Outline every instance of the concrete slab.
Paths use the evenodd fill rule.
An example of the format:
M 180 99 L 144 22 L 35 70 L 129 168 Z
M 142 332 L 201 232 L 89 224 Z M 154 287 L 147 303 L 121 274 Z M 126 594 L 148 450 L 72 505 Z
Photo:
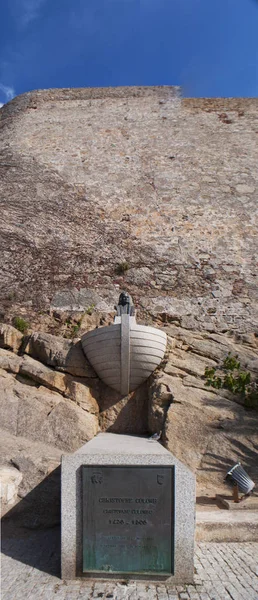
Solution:
M 241 511 L 231 512 L 227 510 L 218 510 L 206 511 L 196 511 L 196 533 L 195 537 L 196 541 L 229 542 L 258 542 L 258 511 Z
M 150 455 L 148 454 L 172 457 L 171 453 L 158 442 L 144 436 L 127 435 L 108 433 L 100 433 L 74 453 L 74 455 L 83 454 L 115 454 L 121 455 L 131 453 L 129 454 Z
M 230 496 L 225 496 L 217 494 L 216 498 L 219 504 L 220 505 L 229 510 L 239 511 L 248 510 L 258 510 L 258 497 L 252 496 L 245 498 L 239 502 L 237 503 L 232 499 L 232 495 Z

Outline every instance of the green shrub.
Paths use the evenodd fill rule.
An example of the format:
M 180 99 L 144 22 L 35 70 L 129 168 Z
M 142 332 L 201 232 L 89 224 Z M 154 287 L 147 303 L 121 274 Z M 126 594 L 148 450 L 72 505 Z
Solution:
M 22 333 L 26 333 L 27 329 L 29 328 L 29 324 L 21 317 L 14 317 L 13 319 L 13 323 L 14 327 L 20 331 Z
M 222 364 L 217 367 L 206 367 L 204 375 L 206 379 L 205 385 L 218 389 L 226 389 L 235 394 L 242 396 L 244 399 L 244 405 L 248 408 L 253 408 L 258 410 L 258 394 L 257 383 L 251 380 L 251 373 L 242 369 L 237 355 L 233 356 L 229 352 Z

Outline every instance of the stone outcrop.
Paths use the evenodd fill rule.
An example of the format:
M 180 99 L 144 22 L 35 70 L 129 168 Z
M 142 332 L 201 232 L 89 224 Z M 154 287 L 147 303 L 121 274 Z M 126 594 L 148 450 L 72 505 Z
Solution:
M 164 369 L 153 379 L 149 389 L 149 410 L 148 417 L 149 429 L 152 433 L 163 430 L 163 442 L 168 449 L 189 466 L 197 475 L 197 495 L 208 493 L 213 496 L 217 491 L 225 492 L 224 479 L 226 473 L 232 465 L 240 460 L 250 475 L 258 484 L 257 458 L 258 436 L 257 430 L 258 414 L 253 410 L 247 410 L 244 406 L 243 398 L 235 395 L 227 390 L 217 390 L 205 385 L 204 371 L 206 366 L 210 367 L 219 365 L 230 352 L 232 356 L 237 356 L 243 369 L 251 372 L 254 381 L 258 379 L 258 343 L 256 335 L 240 336 L 202 333 L 189 331 L 170 324 L 166 332 L 171 336 L 169 357 Z
M 224 490 L 223 479 L 228 469 L 236 462 L 240 460 L 257 484 L 258 413 L 254 410 L 247 410 L 241 396 L 235 396 L 227 390 L 216 390 L 205 385 L 204 373 L 205 368 L 219 365 L 230 352 L 232 356 L 238 356 L 242 367 L 250 372 L 253 380 L 258 378 L 258 339 L 256 334 L 223 334 L 194 331 L 160 321 L 159 326 L 164 328 L 169 338 L 168 350 L 164 362 L 144 385 L 125 398 L 107 387 L 96 377 L 81 353 L 80 342 L 42 333 L 33 333 L 21 340 L 19 353 L 0 347 L 0 400 L 2 436 L 2 467 L 13 470 L 5 476 L 4 510 L 9 510 L 10 504 L 22 498 L 26 500 L 15 513 L 19 522 L 43 526 L 59 522 L 59 496 L 58 467 L 61 453 L 74 451 L 100 431 L 109 431 L 119 433 L 151 434 L 161 432 L 162 443 L 197 474 L 197 495 L 213 495 Z M 53 487 L 55 509 L 48 514 L 46 493 Z M 70 362 L 66 357 L 74 352 L 78 358 Z M 7 346 L 3 338 L 0 344 Z M 12 332 L 13 340 L 16 334 Z
M 2 323 L 0 325 L 0 346 L 1 348 L 5 348 L 11 350 L 16 353 L 19 351 L 23 338 L 23 334 L 15 328 L 8 324 Z
M 0 369 L 3 369 L 10 372 L 15 373 L 15 374 L 19 372 L 21 365 L 23 361 L 22 357 L 18 356 L 7 350 L 0 348 Z
M 152 377 L 149 386 L 149 391 L 148 424 L 148 428 L 151 433 L 159 433 L 163 431 L 166 420 L 167 413 L 170 406 L 173 400 L 173 395 L 170 386 L 171 382 L 169 377 L 167 383 L 164 375 L 159 378 Z
M 60 522 L 60 462 L 61 456 L 64 452 L 57 447 L 39 440 L 33 440 L 28 437 L 14 435 L 2 428 L 0 434 L 1 453 L 0 458 L 0 474 L 9 472 L 3 480 L 5 485 L 5 497 L 7 501 L 7 491 L 12 493 L 13 488 L 7 490 L 6 486 L 14 485 L 11 478 L 15 477 L 15 492 L 12 498 L 12 502 L 2 502 L 2 510 L 9 522 L 14 528 L 17 536 L 17 526 L 30 528 L 47 527 L 52 527 Z M 16 493 L 18 502 L 14 505 Z
M 6 466 L 2 466 L 4 467 L 0 467 L 0 496 L 3 507 L 9 507 L 16 502 L 18 494 L 19 487 L 21 483 L 23 477 L 21 472 L 17 468 Z
M 74 376 L 85 377 L 96 377 L 95 373 L 88 362 L 83 352 L 80 341 L 74 342 L 70 340 L 44 333 L 33 333 L 29 338 L 24 348 L 24 352 L 32 356 L 43 363 L 58 370 L 68 373 Z
M 45 365 L 29 356 L 18 356 L 6 350 L 0 348 L 0 368 L 13 373 L 18 374 L 35 382 L 35 384 L 40 384 L 51 390 L 55 391 L 62 394 L 66 397 L 71 399 L 90 413 L 97 415 L 99 411 L 98 405 L 95 399 L 92 395 L 90 389 L 91 380 L 88 380 L 86 377 L 78 379 L 45 366 Z
M 144 434 L 148 434 L 148 392 L 146 383 L 142 384 L 138 389 L 123 398 L 115 391 L 100 382 L 98 401 L 100 409 L 100 418 L 99 416 L 100 426 L 102 431 L 108 431 L 113 433 Z
M 100 430 L 133 433 L 147 433 L 147 413 L 148 403 L 146 386 L 141 388 L 126 398 L 122 398 L 99 381 L 83 354 L 80 341 L 73 341 L 44 333 L 34 333 L 24 336 L 11 327 L 12 336 L 7 345 L 6 336 L 1 338 L 0 357 L 0 402 L 2 434 L 0 468 L 2 459 L 3 489 L 3 513 L 7 512 L 7 517 L 27 527 L 51 526 L 59 521 L 59 501 L 60 491 L 58 466 L 60 462 L 61 453 L 74 451 L 94 436 Z M 20 346 L 13 344 L 13 351 L 9 350 L 17 336 Z M 8 330 L 8 326 L 0 325 L 0 329 L 3 333 Z M 10 507 L 22 498 L 22 501 L 10 511 Z M 53 500 L 50 507 L 49 496 Z
M 66 399 L 59 393 L 48 390 L 45 386 L 33 386 L 30 379 L 19 376 L 15 378 L 12 374 L 1 371 L 1 392 L 0 401 L 2 418 L 1 423 L 2 427 L 14 435 L 26 437 L 30 439 L 43 441 L 67 451 L 72 451 L 93 437 L 98 431 L 98 419 L 94 403 L 93 409 L 88 401 L 88 410 L 83 409 L 70 399 Z

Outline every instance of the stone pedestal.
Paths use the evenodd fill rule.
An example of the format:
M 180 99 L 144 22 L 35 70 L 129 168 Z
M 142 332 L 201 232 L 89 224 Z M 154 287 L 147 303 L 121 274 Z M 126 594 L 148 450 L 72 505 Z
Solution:
M 124 579 L 164 580 L 176 583 L 193 583 L 194 528 L 195 524 L 195 478 L 191 471 L 179 461 L 159 443 L 142 437 L 104 433 L 97 436 L 72 455 L 62 457 L 62 578 L 94 577 Z

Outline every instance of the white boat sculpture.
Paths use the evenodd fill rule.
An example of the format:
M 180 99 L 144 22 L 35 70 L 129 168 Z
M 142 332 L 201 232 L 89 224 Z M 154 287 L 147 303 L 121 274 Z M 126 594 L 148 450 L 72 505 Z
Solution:
M 101 380 L 110 387 L 125 396 L 134 390 L 144 382 L 161 362 L 165 353 L 167 341 L 167 337 L 164 332 L 156 328 L 137 324 L 134 307 L 128 294 L 124 292 L 120 296 L 116 316 L 112 325 L 95 329 L 83 335 L 81 341 L 85 355 Z

